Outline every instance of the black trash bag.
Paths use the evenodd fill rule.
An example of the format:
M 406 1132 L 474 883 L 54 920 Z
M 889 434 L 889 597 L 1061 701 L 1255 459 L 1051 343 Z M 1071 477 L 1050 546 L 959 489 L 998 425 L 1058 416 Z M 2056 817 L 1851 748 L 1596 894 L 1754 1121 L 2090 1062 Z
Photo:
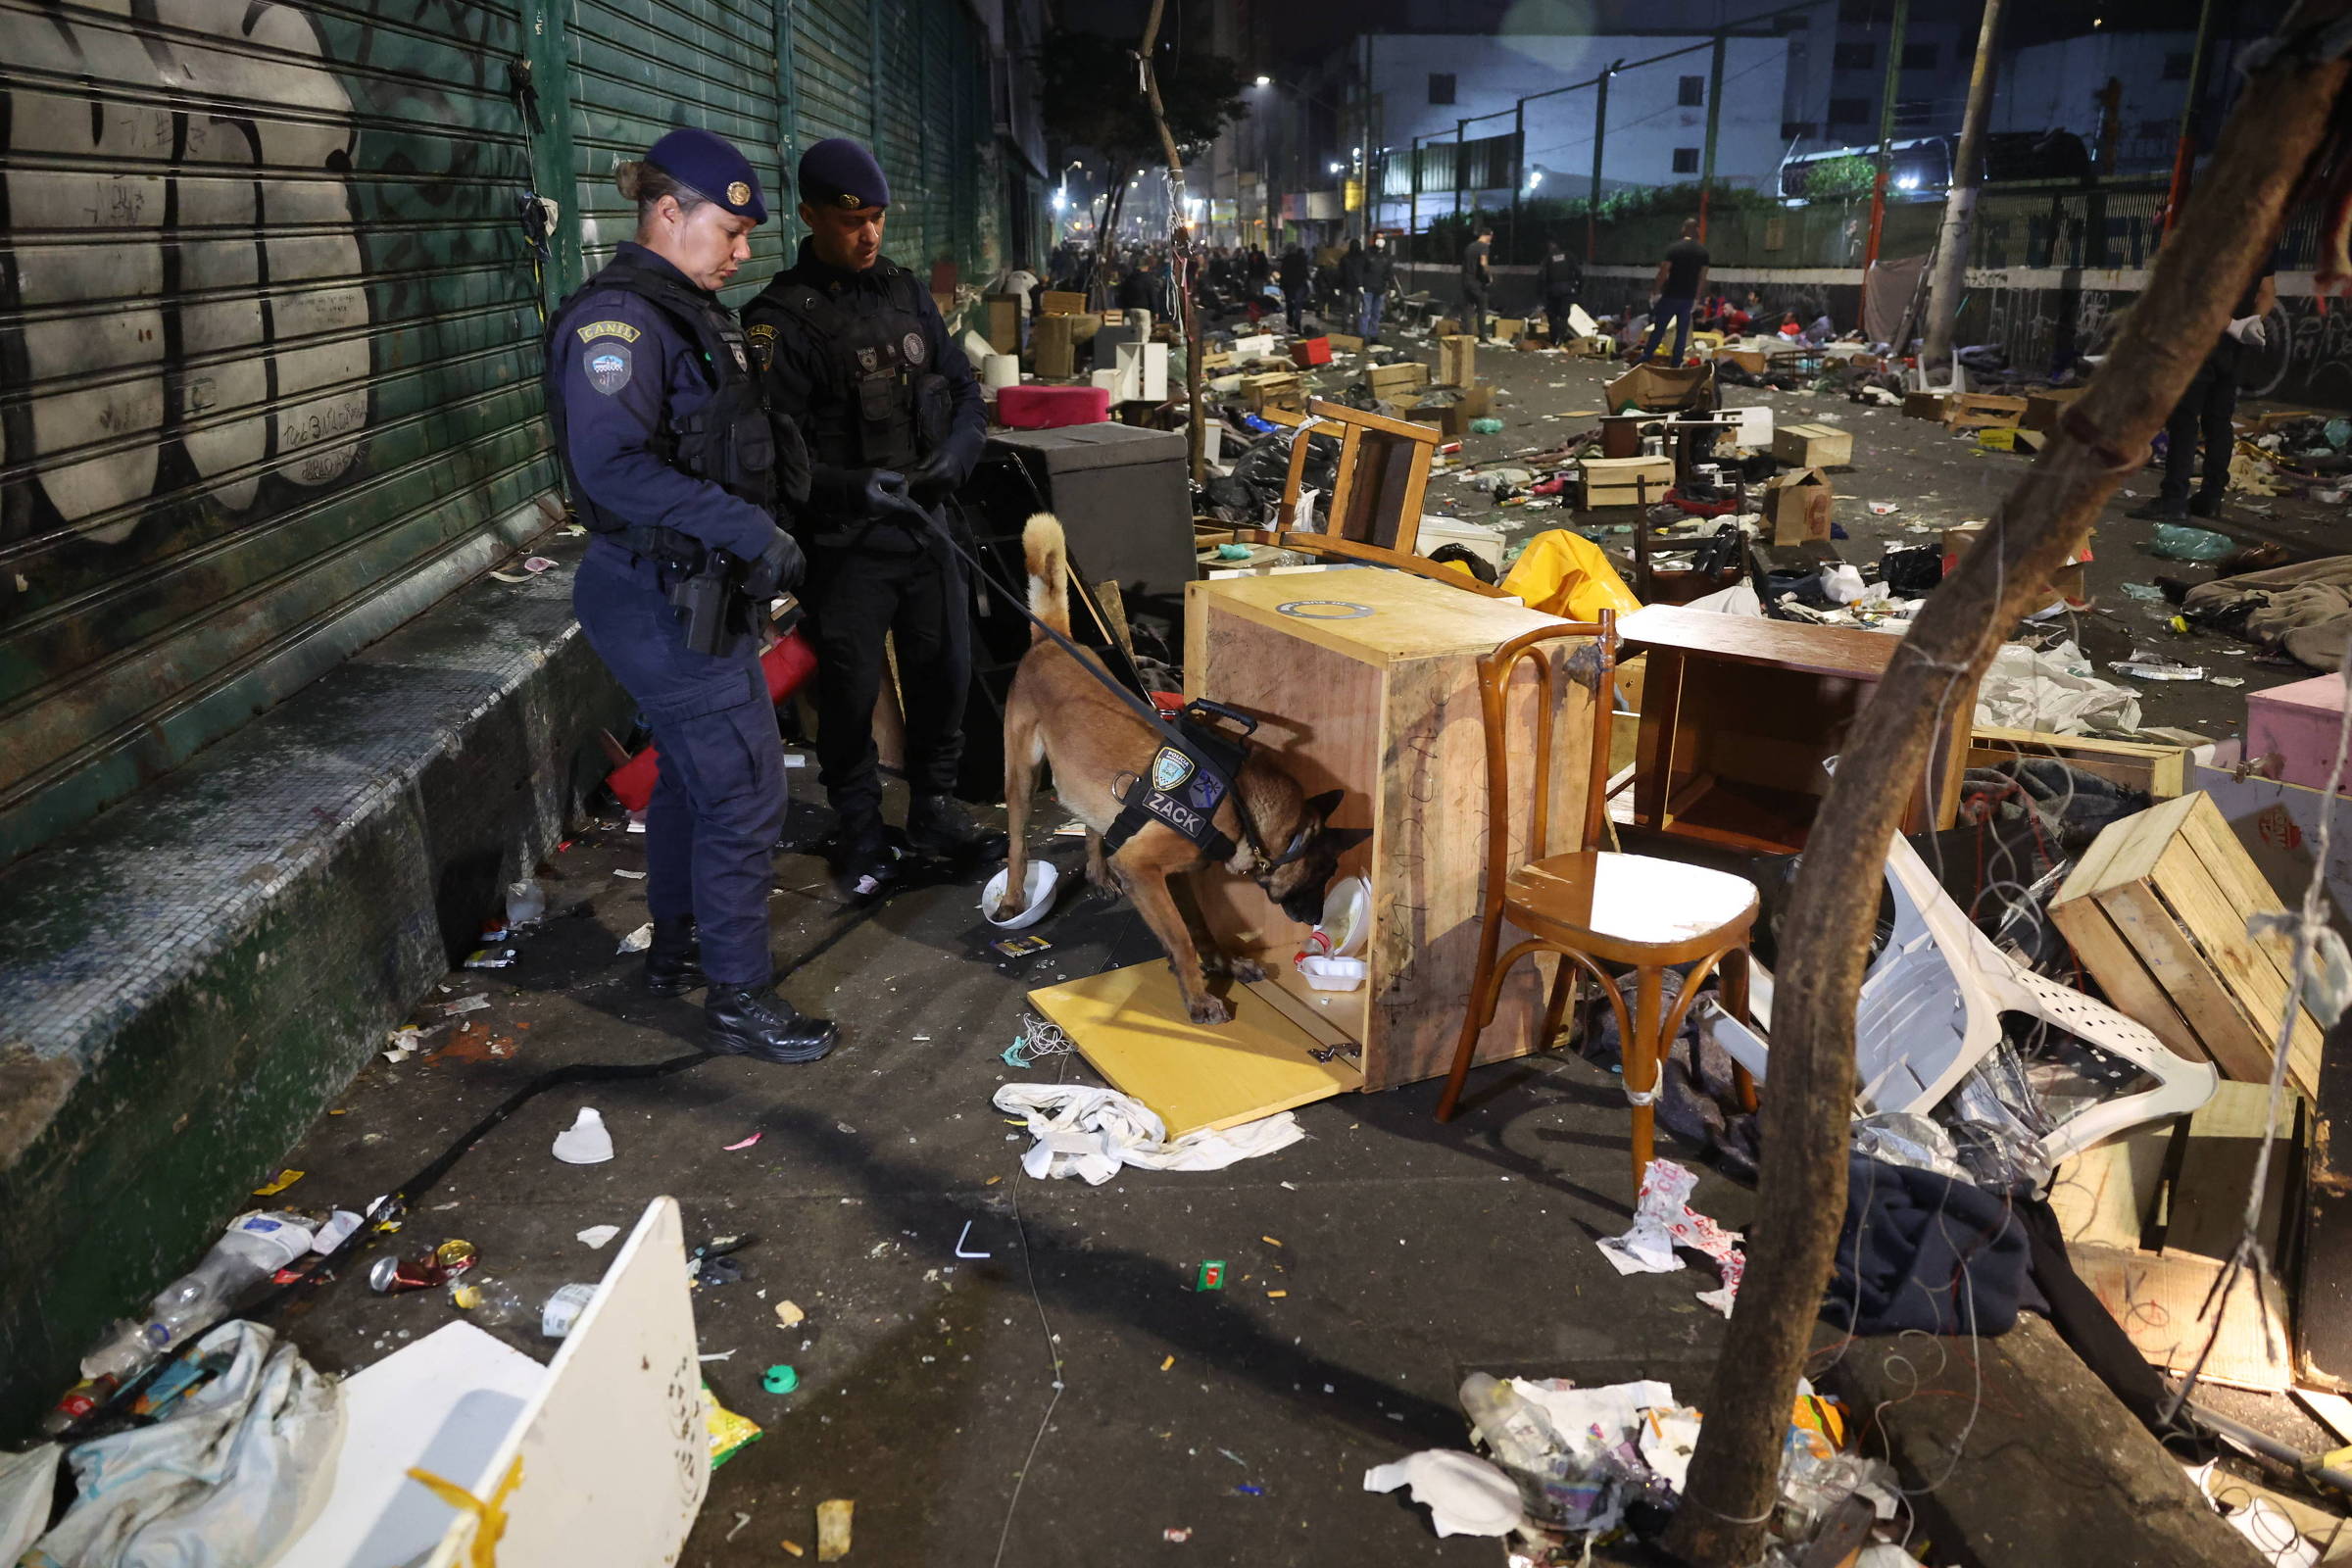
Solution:
M 1889 547 L 1883 555 L 1880 573 L 1882 583 L 1889 592 L 1905 595 L 1926 595 L 1939 584 L 1942 572 L 1940 547 L 1933 544 L 1916 545 Z
M 1279 490 L 1272 502 L 1262 501 L 1257 491 L 1247 481 L 1229 475 L 1208 477 L 1199 488 L 1199 506 L 1203 514 L 1230 524 L 1259 527 L 1269 519 L 1274 506 L 1279 500 Z
M 1235 462 L 1229 478 L 1249 488 L 1258 507 L 1255 516 L 1275 520 L 1276 526 L 1288 526 L 1290 519 L 1277 517 L 1288 480 L 1292 457 L 1293 432 L 1285 429 L 1261 438 L 1247 448 Z M 1319 434 L 1310 437 L 1310 449 L 1301 479 L 1302 488 L 1318 491 L 1316 514 L 1322 516 L 1336 476 L 1341 443 L 1337 437 Z

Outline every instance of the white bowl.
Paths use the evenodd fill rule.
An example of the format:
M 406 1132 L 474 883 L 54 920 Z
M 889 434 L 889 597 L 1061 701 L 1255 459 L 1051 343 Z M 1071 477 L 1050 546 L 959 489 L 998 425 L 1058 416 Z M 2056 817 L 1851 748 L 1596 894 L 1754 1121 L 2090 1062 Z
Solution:
M 1346 956 L 1360 953 L 1368 942 L 1370 919 L 1370 900 L 1368 884 L 1361 875 L 1339 878 L 1329 889 L 1319 926 L 1332 941 L 1334 956 Z
M 1051 911 L 1059 875 L 1057 867 L 1049 859 L 1034 858 L 1029 860 L 1025 876 L 1026 905 L 1021 912 L 1008 919 L 997 919 L 993 912 L 1006 886 L 1008 868 L 1000 868 L 986 885 L 981 896 L 980 909 L 991 924 L 1007 929 L 1018 929 L 1037 923 Z

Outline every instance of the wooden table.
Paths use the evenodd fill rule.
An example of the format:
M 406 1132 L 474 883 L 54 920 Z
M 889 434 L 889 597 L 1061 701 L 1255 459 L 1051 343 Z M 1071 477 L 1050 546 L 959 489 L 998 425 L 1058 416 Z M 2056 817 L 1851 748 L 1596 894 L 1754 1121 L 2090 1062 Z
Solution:
M 1188 585 L 1185 692 L 1231 705 L 1261 719 L 1256 739 L 1311 795 L 1337 787 L 1347 792 L 1333 824 L 1373 829 L 1372 840 L 1348 852 L 1340 870 L 1368 878 L 1372 909 L 1367 985 L 1350 993 L 1313 992 L 1292 964 L 1309 929 L 1291 920 L 1252 884 L 1213 871 L 1189 878 L 1207 928 L 1229 952 L 1258 958 L 1269 977 L 1257 990 L 1328 1046 L 1337 1046 L 1361 1068 L 1363 1089 L 1383 1089 L 1443 1073 L 1450 1066 L 1478 945 L 1488 802 L 1477 660 L 1505 640 L 1560 618 L 1398 571 L 1348 569 L 1223 578 Z M 1553 835 L 1582 825 L 1586 763 L 1592 731 L 1589 690 L 1569 682 L 1554 711 Z M 1536 963 L 1519 965 L 1482 1041 L 1482 1061 L 1537 1050 L 1542 1001 Z M 1513 694 L 1513 721 L 1533 757 L 1537 672 L 1529 662 Z M 1523 847 L 1530 805 L 1524 783 L 1512 797 Z
M 1647 655 L 1634 788 L 1634 819 L 1641 826 L 1753 851 L 1792 853 L 1802 849 L 1831 777 L 1823 763 L 1842 751 L 1856 714 L 1879 683 L 1900 639 L 1888 633 L 1649 606 L 1619 621 L 1625 656 Z M 1974 682 L 1951 692 L 1936 728 L 1934 755 L 1900 825 L 1906 833 L 1953 825 L 1975 706 Z

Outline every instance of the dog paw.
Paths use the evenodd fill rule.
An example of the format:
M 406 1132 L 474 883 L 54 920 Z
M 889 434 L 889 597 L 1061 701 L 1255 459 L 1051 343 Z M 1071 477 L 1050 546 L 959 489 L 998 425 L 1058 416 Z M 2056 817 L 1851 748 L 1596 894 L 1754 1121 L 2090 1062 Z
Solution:
M 1224 965 L 1224 972 L 1240 983 L 1250 984 L 1265 980 L 1266 972 L 1260 964 L 1253 960 L 1246 958 L 1229 958 Z
M 1232 1008 L 1223 1001 L 1213 996 L 1204 995 L 1199 999 L 1188 1003 L 1188 1015 L 1194 1023 L 1207 1027 L 1221 1026 L 1231 1021 L 1233 1016 Z

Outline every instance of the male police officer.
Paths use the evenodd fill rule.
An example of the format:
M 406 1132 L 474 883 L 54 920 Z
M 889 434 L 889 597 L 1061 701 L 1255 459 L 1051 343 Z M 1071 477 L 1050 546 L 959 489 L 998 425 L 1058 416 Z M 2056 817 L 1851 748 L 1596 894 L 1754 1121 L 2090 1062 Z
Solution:
M 986 419 L 976 379 L 920 279 L 879 254 L 891 190 L 875 159 L 853 140 L 829 139 L 810 146 L 799 164 L 800 216 L 809 228 L 794 265 L 745 307 L 744 319 L 773 414 L 806 433 L 812 457 L 812 494 L 798 528 L 811 555 L 807 604 L 818 648 L 819 760 L 824 783 L 841 821 L 836 869 L 853 893 L 873 894 L 892 880 L 894 857 L 884 830 L 872 717 L 885 670 L 885 636 L 892 637 L 906 717 L 906 773 L 911 792 L 906 837 L 916 854 L 967 861 L 1003 854 L 1002 839 L 983 837 L 954 800 L 970 665 L 967 585 L 962 564 L 906 503 L 934 510 L 965 480 L 981 453 Z
M 654 928 L 643 983 L 654 996 L 676 996 L 707 982 L 707 1049 L 777 1062 L 811 1062 L 833 1048 L 834 1025 L 801 1015 L 775 992 L 767 923 L 773 849 L 781 832 L 786 796 L 779 734 L 757 656 L 767 604 L 802 574 L 802 554 L 771 514 L 779 483 L 806 496 L 806 465 L 793 434 L 770 426 L 738 323 L 714 293 L 749 256 L 748 234 L 766 216 L 758 176 L 737 149 L 706 130 L 672 130 L 640 161 L 619 165 L 614 183 L 639 206 L 636 238 L 559 309 L 549 330 L 545 371 L 548 411 L 579 517 L 592 534 L 573 588 L 575 611 L 588 641 L 641 707 L 660 751 L 660 772 L 647 818 L 648 902 Z

